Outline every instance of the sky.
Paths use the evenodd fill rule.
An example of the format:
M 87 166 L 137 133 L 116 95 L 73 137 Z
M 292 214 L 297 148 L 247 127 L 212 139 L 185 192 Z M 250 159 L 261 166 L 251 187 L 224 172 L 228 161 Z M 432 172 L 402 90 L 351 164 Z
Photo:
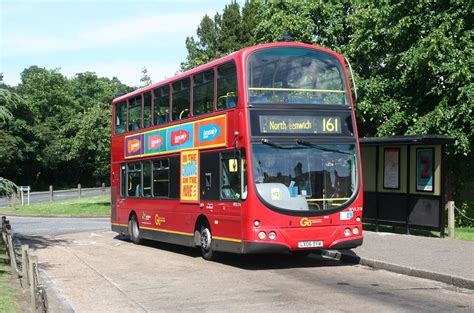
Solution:
M 147 69 L 152 81 L 156 82 L 174 75 L 188 54 L 185 45 L 186 37 L 192 36 L 196 37 L 196 29 L 205 13 L 212 17 L 217 12 L 221 13 L 230 0 L 195 1 L 191 0 L 94 0 L 0 0 L 0 73 L 4 73 L 3 83 L 14 86 L 20 83 L 20 73 L 32 64 L 49 69 L 59 68 L 60 72 L 70 78 L 79 73 L 91 71 L 102 77 L 116 77 L 125 84 L 138 87 L 143 66 Z

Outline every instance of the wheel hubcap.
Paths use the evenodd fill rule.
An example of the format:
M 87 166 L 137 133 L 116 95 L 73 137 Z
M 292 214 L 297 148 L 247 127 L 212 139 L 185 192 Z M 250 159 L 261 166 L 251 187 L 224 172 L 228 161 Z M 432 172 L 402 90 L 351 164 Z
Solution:
M 208 228 L 204 228 L 201 232 L 201 247 L 205 250 L 209 250 L 211 243 L 211 234 Z
M 139 229 L 138 231 L 138 226 L 136 221 L 134 221 L 132 227 L 133 236 L 136 238 L 138 237 Z

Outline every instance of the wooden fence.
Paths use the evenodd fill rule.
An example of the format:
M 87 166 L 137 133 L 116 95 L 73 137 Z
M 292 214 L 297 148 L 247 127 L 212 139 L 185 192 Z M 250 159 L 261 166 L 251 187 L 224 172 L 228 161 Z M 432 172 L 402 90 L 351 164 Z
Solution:
M 13 231 L 9 222 L 4 215 L 1 219 L 1 228 L 2 238 L 6 246 L 7 253 L 12 270 L 16 274 L 20 280 L 22 288 L 28 288 L 30 295 L 30 308 L 31 312 L 48 312 L 48 306 L 46 292 L 43 286 L 39 283 L 38 274 L 38 261 L 37 257 L 32 255 L 31 251 L 27 245 L 22 245 L 19 253 L 14 245 L 13 236 Z

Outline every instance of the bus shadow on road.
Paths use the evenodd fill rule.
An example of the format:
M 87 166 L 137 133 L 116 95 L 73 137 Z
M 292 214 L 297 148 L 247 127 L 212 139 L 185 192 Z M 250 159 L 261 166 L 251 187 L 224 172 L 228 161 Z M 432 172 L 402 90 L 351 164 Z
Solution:
M 313 252 L 306 256 L 286 254 L 255 254 L 243 255 L 227 253 L 219 253 L 217 258 L 214 262 L 247 270 L 269 270 L 294 268 L 327 267 L 354 266 L 349 262 L 345 262 L 335 259 L 326 258 L 322 257 L 320 252 Z M 141 245 L 187 256 L 193 258 L 200 258 L 201 254 L 198 248 L 189 247 L 149 240 L 143 240 Z M 130 242 L 129 236 L 124 235 L 117 235 L 113 239 Z
M 305 256 L 297 256 L 289 254 L 266 254 L 244 255 L 222 254 L 217 261 L 223 264 L 247 270 L 270 270 L 296 268 L 308 268 L 312 267 L 316 268 L 327 267 L 334 267 L 349 266 L 353 265 L 334 259 L 323 258 L 319 252 L 315 252 Z
M 140 245 L 158 249 L 166 251 L 180 254 L 195 258 L 201 257 L 200 251 L 199 249 L 190 247 L 177 245 L 163 242 L 142 239 L 142 241 Z M 126 235 L 121 234 L 114 237 L 114 239 L 122 241 L 131 242 L 130 238 Z

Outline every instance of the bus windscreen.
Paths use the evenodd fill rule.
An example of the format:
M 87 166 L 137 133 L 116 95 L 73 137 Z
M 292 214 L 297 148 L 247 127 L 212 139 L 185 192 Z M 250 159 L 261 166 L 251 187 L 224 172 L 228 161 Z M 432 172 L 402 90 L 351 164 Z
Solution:
M 247 80 L 248 102 L 256 104 L 302 104 L 325 105 L 349 105 L 348 95 L 341 63 L 333 56 L 325 52 L 293 47 L 280 47 L 256 51 L 249 56 L 247 63 Z
M 252 145 L 253 155 L 253 166 L 254 176 L 257 192 L 264 202 L 278 209 L 293 211 L 315 211 L 335 209 L 347 202 L 353 195 L 356 190 L 357 175 L 356 146 L 352 144 L 343 144 L 305 145 L 304 140 L 292 145 L 266 144 L 256 144 Z

